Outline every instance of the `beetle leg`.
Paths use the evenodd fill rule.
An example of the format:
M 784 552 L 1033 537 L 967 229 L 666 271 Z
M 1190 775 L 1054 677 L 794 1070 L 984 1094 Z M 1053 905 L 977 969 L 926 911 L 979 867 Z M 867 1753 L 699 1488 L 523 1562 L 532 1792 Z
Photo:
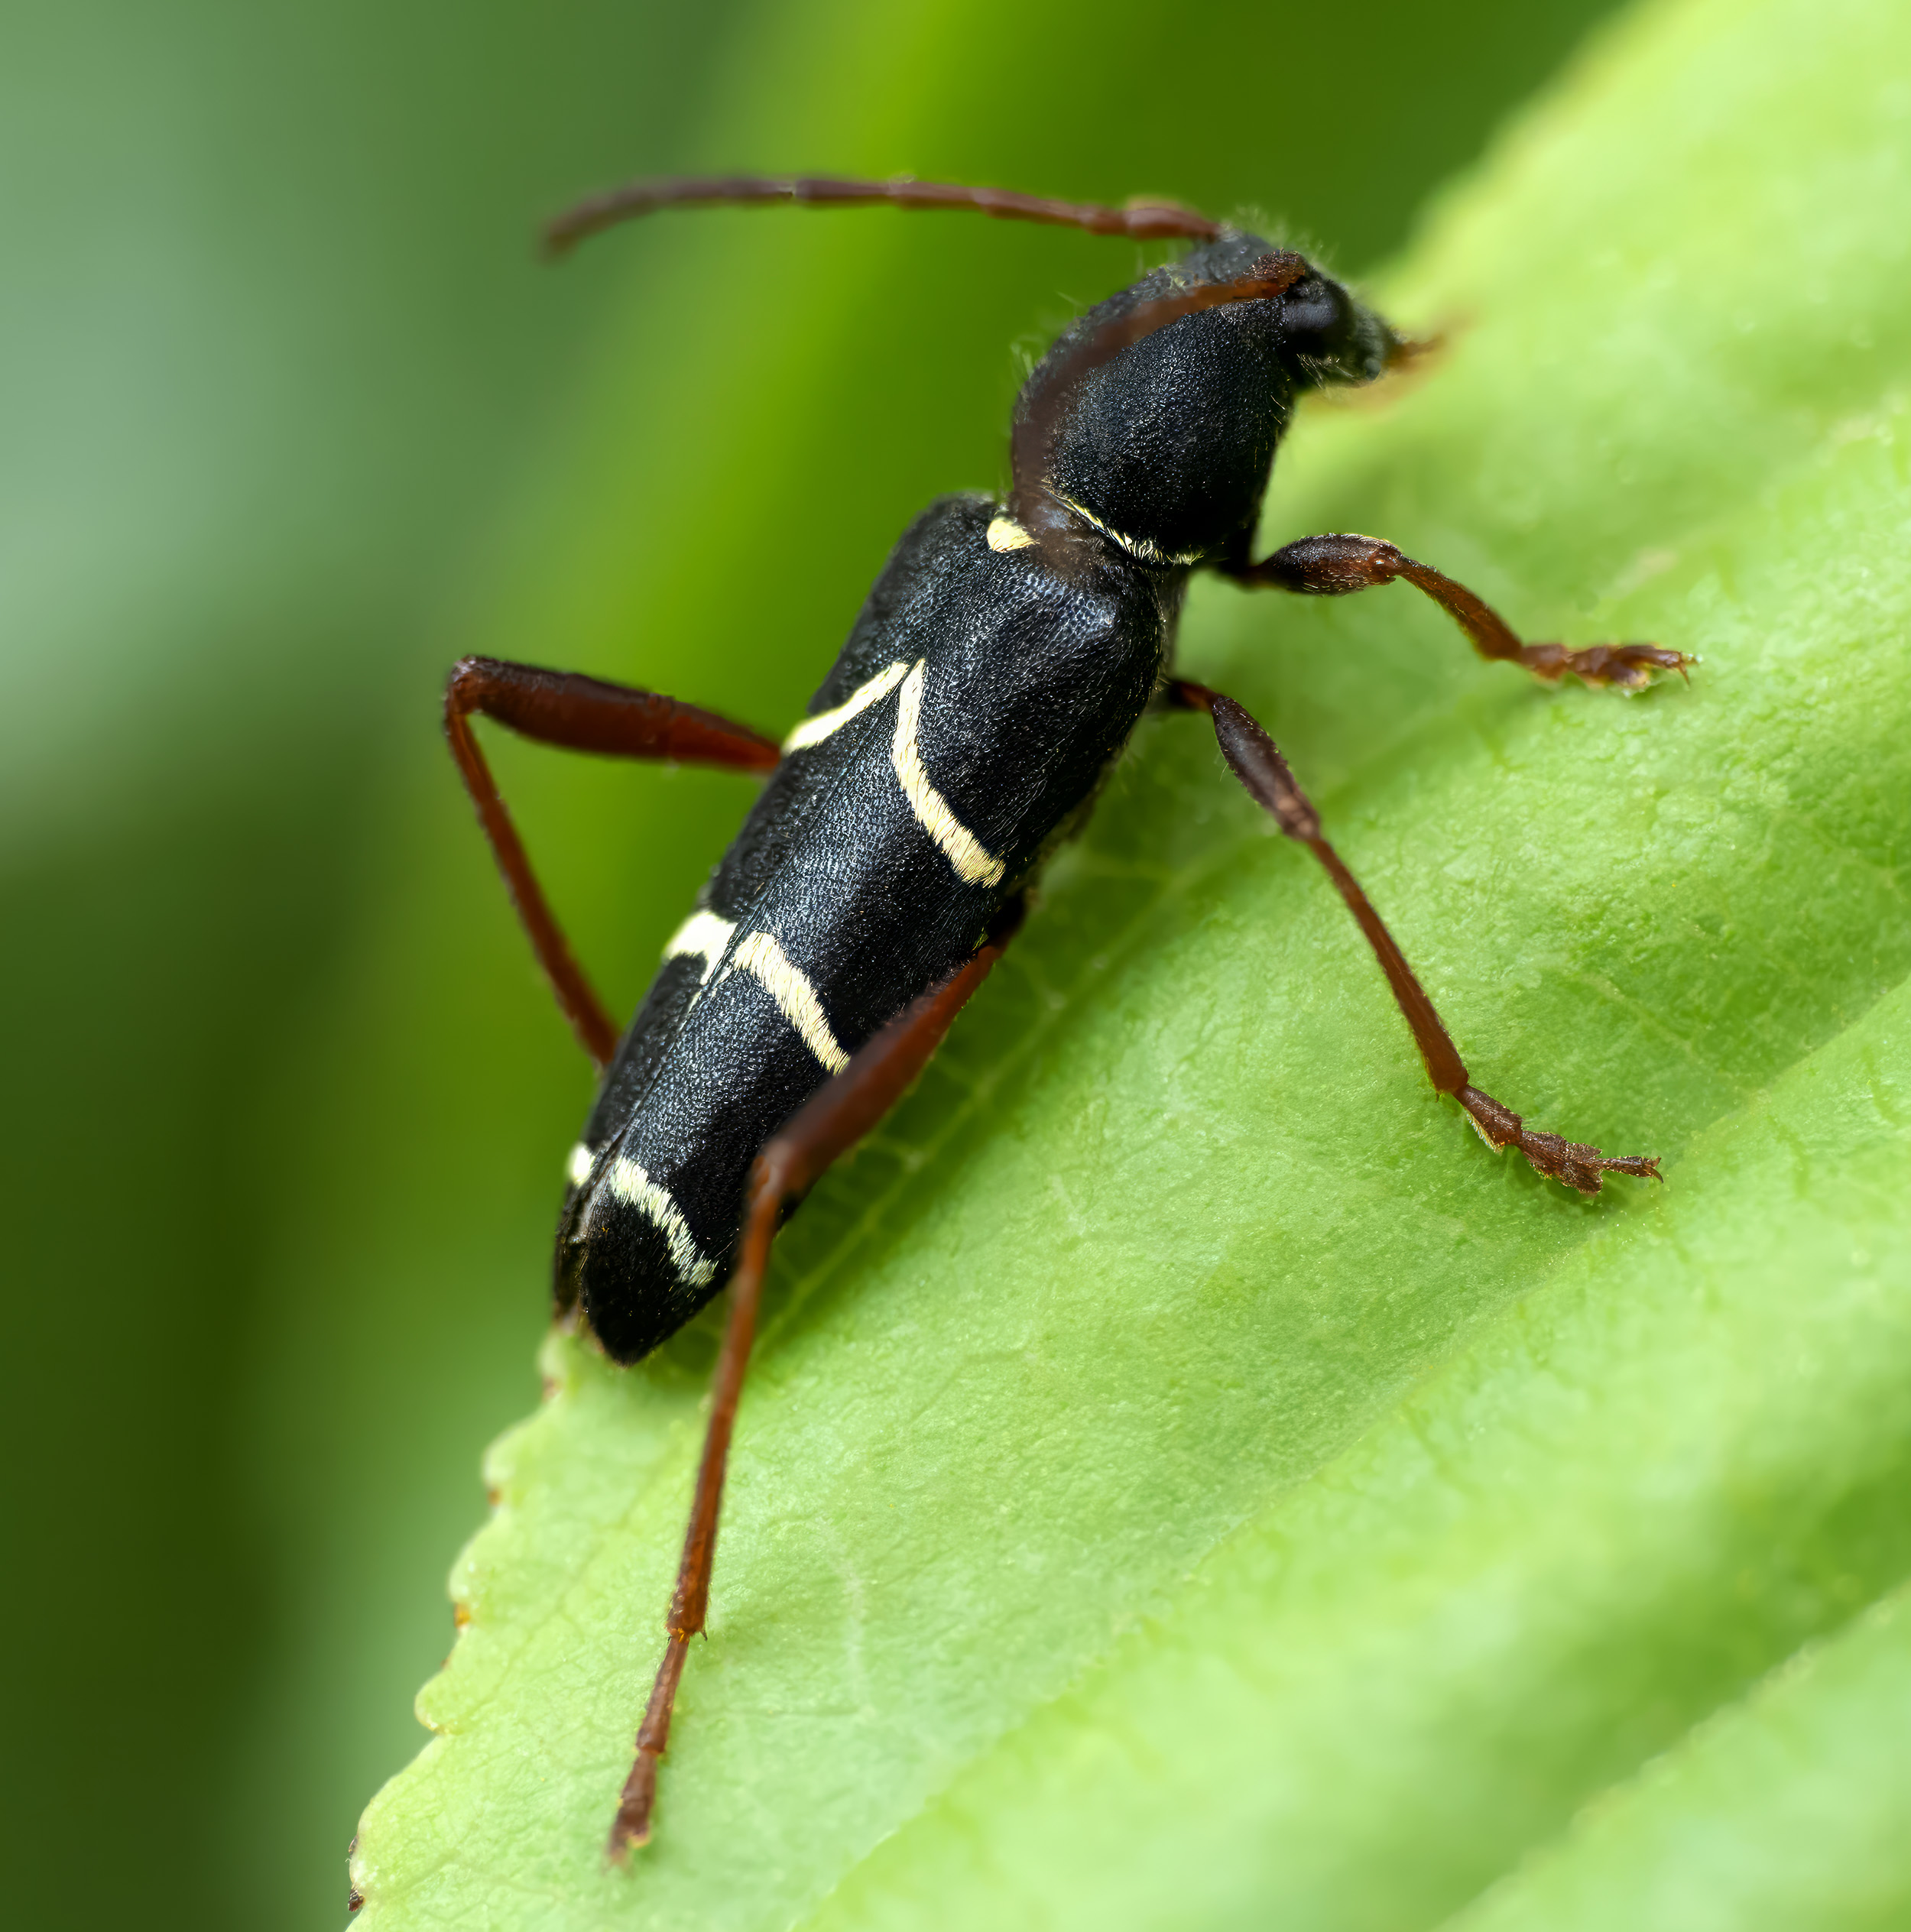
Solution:
M 728 1314 L 714 1379 L 712 1408 L 676 1582 L 666 1619 L 667 1645 L 637 1738 L 634 1764 L 622 1791 L 607 1846 L 608 1857 L 621 1864 L 631 1849 L 649 1841 L 659 1760 L 667 1748 L 672 1710 L 690 1638 L 704 1630 L 729 1442 L 753 1340 L 763 1280 L 775 1233 L 786 1207 L 802 1198 L 828 1168 L 878 1123 L 920 1074 L 959 1011 L 991 969 L 1020 923 L 1024 906 L 1018 896 L 999 912 L 982 945 L 950 977 L 918 998 L 874 1035 L 767 1142 L 754 1165 L 748 1190 L 739 1258 L 730 1282 Z
M 487 715 L 524 736 L 566 749 L 766 773 L 779 762 L 777 744 L 713 713 L 660 695 L 583 676 L 472 656 L 454 666 L 445 693 L 445 728 L 450 746 L 516 907 L 565 1016 L 601 1073 L 615 1051 L 618 1031 L 577 963 L 549 906 L 468 721 L 473 713 Z
M 1438 603 L 1456 621 L 1482 657 L 1520 663 L 1544 682 L 1556 682 L 1569 672 L 1590 686 L 1612 686 L 1630 691 L 1646 688 L 1656 671 L 1676 671 L 1684 678 L 1692 660 L 1683 653 L 1643 643 L 1595 645 L 1573 650 L 1559 643 L 1525 644 L 1493 608 L 1466 587 L 1406 556 L 1385 541 L 1355 534 L 1329 534 L 1306 538 L 1286 546 L 1257 564 L 1243 561 L 1224 572 L 1244 586 L 1275 588 L 1303 595 L 1342 596 L 1403 578 Z
M 1272 741 L 1256 721 L 1236 701 L 1186 680 L 1173 680 L 1164 694 L 1173 705 L 1209 713 L 1224 755 L 1246 789 L 1270 812 L 1286 835 L 1306 846 L 1322 864 L 1371 945 L 1414 1039 L 1436 1091 L 1455 1097 L 1484 1139 L 1497 1151 L 1514 1146 L 1540 1172 L 1589 1196 L 1598 1193 L 1604 1172 L 1659 1179 L 1657 1157 L 1607 1157 L 1596 1148 L 1526 1128 L 1520 1116 L 1471 1084 L 1467 1068 L 1431 1001 L 1361 887 L 1322 833 L 1318 815 Z

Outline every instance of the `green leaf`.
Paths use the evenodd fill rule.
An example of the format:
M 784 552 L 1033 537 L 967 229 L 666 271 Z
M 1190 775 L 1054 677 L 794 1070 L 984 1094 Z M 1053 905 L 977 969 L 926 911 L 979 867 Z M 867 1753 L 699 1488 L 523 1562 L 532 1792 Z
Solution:
M 546 1405 L 492 1454 L 497 1512 L 453 1576 L 465 1630 L 419 1708 L 438 1736 L 367 1812 L 354 1872 L 379 1927 L 963 1924 L 1433 1926 L 1534 1856 L 1481 1910 L 1482 1924 L 1668 1924 L 1710 1846 L 1754 1841 L 1776 1877 L 1735 1923 L 1871 1924 L 1907 1897 L 1911 1867 L 1866 1780 L 1903 1717 L 1901 1618 L 1853 1622 L 1911 1573 L 1910 913 L 1903 884 L 1910 567 L 1911 23 L 1889 4 L 1707 0 L 1635 15 L 1451 199 L 1382 296 L 1404 324 L 1449 326 L 1451 352 L 1390 407 L 1316 410 L 1283 454 L 1267 533 L 1369 529 L 1470 582 L 1534 636 L 1651 637 L 1703 656 L 1695 679 L 1640 700 L 1538 688 L 1479 662 L 1404 588 L 1334 605 L 1291 605 L 1199 586 L 1183 637 L 1187 668 L 1248 701 L 1274 730 L 1490 1091 L 1572 1137 L 1665 1155 L 1667 1183 L 1581 1202 L 1489 1153 L 1427 1090 L 1376 968 L 1306 855 L 1272 838 L 1192 720 L 1151 722 L 1011 956 L 890 1126 L 819 1188 L 784 1239 L 733 1462 L 709 1635 L 687 1669 L 652 1846 L 619 1872 L 599 1853 L 659 1645 L 715 1332 L 709 1320 L 628 1373 L 554 1335 Z M 580 569 L 563 635 L 605 623 Z
M 1454 1921 L 1455 1932 L 1570 1932 L 1614 1924 L 1653 1932 L 1730 1927 L 1748 1932 L 1902 1926 L 1911 1912 L 1911 1877 L 1901 1841 L 1911 1800 L 1911 1602 L 1903 1587 L 1825 1643 L 1810 1645 L 1744 1703 L 1728 1707 L 1634 1781 L 1602 1797 L 1565 1839 Z

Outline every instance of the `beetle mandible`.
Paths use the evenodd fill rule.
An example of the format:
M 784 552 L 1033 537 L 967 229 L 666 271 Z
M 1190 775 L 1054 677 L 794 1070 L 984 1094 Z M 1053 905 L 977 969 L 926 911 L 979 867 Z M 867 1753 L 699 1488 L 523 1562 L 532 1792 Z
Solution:
M 646 1356 L 729 1283 L 730 1307 L 664 1651 L 608 1843 L 614 1859 L 646 1842 L 687 1641 L 704 1627 L 728 1445 L 778 1220 L 910 1084 L 1013 935 L 1045 854 L 1072 827 L 1150 705 L 1206 714 L 1228 765 L 1281 829 L 1318 857 L 1373 948 L 1437 1091 L 1453 1097 L 1487 1142 L 1588 1195 L 1608 1172 L 1657 1178 L 1656 1158 L 1617 1157 L 1526 1126 L 1519 1114 L 1476 1088 L 1438 1014 L 1268 735 L 1236 701 L 1172 674 L 1176 624 L 1191 572 L 1208 569 L 1240 585 L 1332 597 L 1403 579 L 1445 608 L 1482 656 L 1517 663 L 1543 679 L 1636 689 L 1691 660 L 1658 646 L 1525 644 L 1481 598 L 1381 540 L 1343 533 L 1304 537 L 1257 562 L 1249 552 L 1277 445 L 1302 391 L 1371 382 L 1417 348 L 1300 255 L 1167 202 L 1134 201 L 1120 209 L 918 180 L 742 178 L 642 181 L 579 205 L 547 230 L 553 254 L 616 222 L 672 205 L 786 202 L 952 209 L 1195 245 L 1080 316 L 1032 371 L 1014 406 L 1008 500 L 955 494 L 932 504 L 901 537 L 806 715 L 780 743 L 693 705 L 582 676 L 473 657 L 455 666 L 444 706 L 450 746 L 557 1001 L 602 1077 L 595 1104 L 569 1159 L 555 1257 L 555 1296 L 621 1363 Z M 768 780 L 621 1039 L 554 921 L 469 727 L 473 713 L 558 747 L 764 773 Z

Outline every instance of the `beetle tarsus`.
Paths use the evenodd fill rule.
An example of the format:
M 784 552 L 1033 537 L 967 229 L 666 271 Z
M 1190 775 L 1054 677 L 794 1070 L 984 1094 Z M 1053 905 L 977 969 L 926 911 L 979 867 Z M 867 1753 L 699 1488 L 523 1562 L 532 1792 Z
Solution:
M 622 1866 L 631 1849 L 641 1848 L 650 1841 L 659 1760 L 667 1748 L 672 1711 L 686 1654 L 689 1632 L 672 1628 L 637 1737 L 634 1763 L 623 1788 L 605 1849 L 608 1861 Z
M 1522 1117 L 1484 1092 L 1468 1084 L 1455 1095 L 1478 1133 L 1497 1152 L 1516 1148 L 1539 1173 L 1572 1188 L 1588 1198 L 1601 1191 L 1603 1173 L 1613 1172 L 1660 1180 L 1659 1156 L 1608 1157 L 1590 1145 L 1569 1142 L 1560 1136 L 1527 1129 Z
M 1674 673 L 1689 682 L 1691 659 L 1684 653 L 1643 642 L 1572 648 L 1557 643 L 1522 646 L 1517 660 L 1541 681 L 1553 684 L 1569 673 L 1591 687 L 1616 689 L 1630 692 L 1649 688 L 1656 672 Z
M 609 1862 L 621 1866 L 627 1863 L 629 1853 L 647 1846 L 651 1836 L 651 1817 L 655 1797 L 657 1756 L 651 1752 L 639 1749 L 624 1788 L 608 1842 L 606 1856 Z

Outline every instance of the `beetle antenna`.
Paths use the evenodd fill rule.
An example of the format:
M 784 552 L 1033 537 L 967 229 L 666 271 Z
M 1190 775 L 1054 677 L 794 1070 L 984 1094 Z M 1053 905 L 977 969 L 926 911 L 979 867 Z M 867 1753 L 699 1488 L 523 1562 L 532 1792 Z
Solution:
M 988 187 L 921 181 L 907 176 L 880 181 L 828 177 L 654 177 L 635 181 L 582 201 L 545 225 L 543 251 L 551 258 L 562 258 L 584 238 L 618 223 L 671 206 L 787 203 L 813 206 L 888 205 L 902 209 L 970 209 L 998 219 L 1029 221 L 1135 239 L 1171 238 L 1213 240 L 1223 233 L 1222 225 L 1168 200 L 1146 197 L 1133 198 L 1121 208 L 1067 202 Z

